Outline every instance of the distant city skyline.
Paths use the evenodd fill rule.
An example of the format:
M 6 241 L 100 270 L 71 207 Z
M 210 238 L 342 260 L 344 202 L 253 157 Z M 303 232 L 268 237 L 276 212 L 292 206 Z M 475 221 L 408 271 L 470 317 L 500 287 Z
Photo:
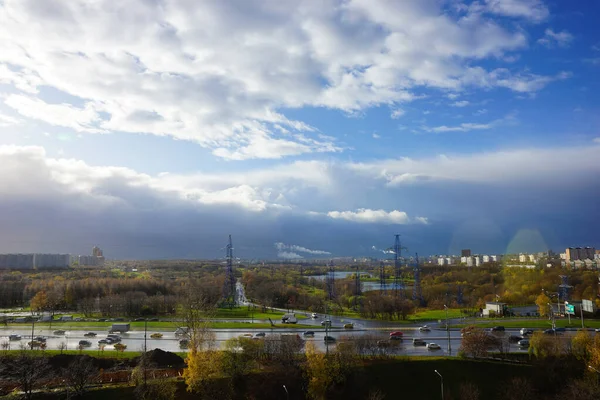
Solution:
M 128 0 L 124 6 L 112 1 L 56 0 L 46 8 L 33 1 L 5 0 L 0 2 L 0 252 L 87 253 L 97 243 L 111 259 L 221 258 L 228 233 L 233 235 L 236 254 L 242 257 L 289 260 L 319 256 L 376 256 L 392 246 L 394 233 L 399 233 L 410 254 L 459 254 L 463 248 L 483 254 L 534 252 L 578 246 L 600 246 L 600 79 L 599 3 L 538 0 L 437 1 L 334 0 L 327 2 L 266 2 L 261 0 L 198 2 Z

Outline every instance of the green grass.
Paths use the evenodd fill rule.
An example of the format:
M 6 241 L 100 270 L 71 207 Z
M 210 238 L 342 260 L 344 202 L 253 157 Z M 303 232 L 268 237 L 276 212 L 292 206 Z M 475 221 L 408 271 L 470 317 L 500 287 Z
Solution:
M 446 320 L 446 310 L 423 310 L 425 311 L 420 311 L 408 317 L 412 321 L 429 321 Z M 463 316 L 460 309 L 448 309 L 448 318 L 458 318 Z
M 92 322 L 82 321 L 82 322 L 54 323 L 36 323 L 34 327 L 38 328 L 42 327 L 55 330 L 59 329 L 68 330 L 98 330 L 107 329 L 112 326 L 112 322 Z M 255 322 L 253 323 L 249 320 L 244 322 L 215 321 L 209 324 L 210 328 L 215 329 L 269 329 L 273 326 L 267 322 Z M 147 327 L 148 331 L 157 330 L 170 330 L 180 326 L 184 325 L 184 322 L 170 321 L 162 321 L 157 322 L 148 322 Z M 300 329 L 309 328 L 317 328 L 321 326 L 313 325 L 299 325 L 275 323 L 278 320 L 274 320 L 275 325 L 272 328 Z M 139 331 L 144 330 L 144 322 L 130 322 L 131 330 Z M 31 323 L 10 323 L 8 327 L 22 328 L 31 327 Z
M 255 307 L 253 310 L 246 307 L 236 307 L 232 309 L 226 308 L 220 308 L 216 310 L 216 314 L 211 318 L 220 319 L 239 319 L 243 318 L 252 319 L 252 318 L 257 319 L 266 320 L 270 317 L 275 323 L 275 320 L 280 320 L 284 313 L 279 311 L 261 312 L 259 307 Z M 308 317 L 301 315 L 296 315 L 297 319 L 304 319 Z
M 460 328 L 471 325 L 475 325 L 479 327 L 486 328 L 500 325 L 509 328 L 520 328 L 524 327 L 531 328 L 548 329 L 552 327 L 551 321 L 544 318 L 538 319 L 526 319 L 514 320 L 492 319 L 485 319 L 487 320 L 480 319 L 468 322 L 469 323 L 451 325 L 451 327 Z M 556 327 L 577 328 L 581 328 L 581 321 L 578 319 L 571 318 L 571 324 L 569 324 L 567 319 L 560 319 L 556 321 Z M 600 320 L 584 320 L 586 328 L 600 328 Z

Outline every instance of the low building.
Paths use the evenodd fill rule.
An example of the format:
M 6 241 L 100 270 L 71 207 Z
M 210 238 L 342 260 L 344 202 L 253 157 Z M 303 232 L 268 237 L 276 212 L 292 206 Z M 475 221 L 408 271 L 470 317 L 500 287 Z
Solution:
M 495 316 L 501 316 L 505 314 L 507 307 L 507 303 L 497 302 L 486 302 L 486 305 L 482 312 L 484 317 L 489 317 L 490 315 Z

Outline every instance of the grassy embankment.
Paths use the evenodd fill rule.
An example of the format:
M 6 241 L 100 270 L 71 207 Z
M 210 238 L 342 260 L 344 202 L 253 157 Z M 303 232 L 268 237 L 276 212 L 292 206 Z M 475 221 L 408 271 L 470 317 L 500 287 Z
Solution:
M 483 319 L 469 320 L 469 322 L 464 324 L 457 324 L 451 325 L 451 327 L 460 328 L 471 325 L 475 325 L 482 328 L 487 328 L 495 326 L 503 326 L 507 328 L 529 328 L 548 329 L 552 327 L 551 321 L 544 318 L 533 318 L 511 319 Z M 557 327 L 574 328 L 581 328 L 581 319 L 572 318 L 570 325 L 568 319 L 559 319 L 555 322 Z M 590 320 L 584 320 L 585 327 L 591 329 L 600 328 L 600 320 Z

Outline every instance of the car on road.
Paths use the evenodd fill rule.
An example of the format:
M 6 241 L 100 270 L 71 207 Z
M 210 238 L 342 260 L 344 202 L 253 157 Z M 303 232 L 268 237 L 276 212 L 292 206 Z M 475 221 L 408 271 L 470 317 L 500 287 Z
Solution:
M 303 336 L 308 337 L 313 337 L 315 336 L 315 332 L 311 331 L 305 331 L 303 334 Z
M 505 327 L 503 326 L 495 326 L 490 329 L 491 332 L 503 332 L 505 331 Z
M 529 328 L 523 328 L 520 330 L 520 334 L 523 336 L 529 335 L 533 334 L 534 330 Z
M 548 334 L 552 335 L 556 334 L 556 333 L 555 329 L 549 328 L 551 329 L 547 329 L 543 331 L 544 334 Z
M 63 335 L 67 332 L 64 330 L 56 330 L 52 332 L 54 333 L 52 334 L 57 335 Z
M 518 346 L 523 348 L 527 347 L 527 349 L 530 345 L 530 343 L 529 339 L 523 339 L 518 342 Z
M 401 337 L 403 336 L 403 332 L 399 331 L 394 331 L 389 334 L 390 337 Z
M 79 317 L 78 317 L 74 319 L 75 322 L 79 322 L 83 321 L 83 319 Z
M 97 341 L 98 345 L 103 345 L 103 344 L 105 345 L 114 343 L 111 341 L 113 340 L 107 339 L 101 339 Z
M 253 334 L 251 333 L 246 333 L 242 335 L 239 337 L 246 338 L 252 338 L 253 336 Z
M 159 339 L 163 337 L 163 334 L 161 333 L 154 333 L 149 336 L 153 339 Z
M 414 338 L 413 341 L 413 346 L 425 346 L 428 344 L 425 341 L 425 340 L 418 338 Z
M 44 343 L 48 340 L 45 337 L 41 336 L 37 336 L 32 340 Z
M 255 334 L 255 337 L 265 337 L 266 335 L 266 333 L 264 332 L 259 332 Z
M 566 332 L 566 328 L 562 327 L 556 327 L 558 328 L 554 328 L 555 332 L 557 333 L 561 333 Z
M 97 335 L 96 333 L 92 332 L 88 332 L 84 334 L 84 337 L 96 337 Z
M 325 342 L 334 342 L 337 340 L 334 337 L 330 336 L 325 336 L 324 339 Z
M 321 322 L 322 327 L 323 326 L 326 326 L 331 327 L 332 323 L 331 324 L 331 320 L 325 320 Z
M 343 325 L 344 329 L 353 329 L 354 327 L 353 323 L 348 323 Z
M 426 325 L 422 326 L 419 329 L 420 332 L 430 332 L 431 330 L 431 328 Z
M 435 343 L 428 343 L 426 347 L 427 347 L 428 350 L 439 350 L 441 349 L 440 345 L 439 345 Z
M 600 332 L 600 328 L 596 328 L 595 331 L 596 332 Z
M 113 340 L 111 341 L 115 343 L 121 342 L 121 337 L 119 335 L 115 334 L 109 334 L 108 336 L 107 334 L 107 339 Z
M 391 336 L 390 335 L 389 340 L 394 341 L 401 341 L 403 340 L 402 336 Z
M 79 342 L 79 346 L 84 347 L 89 347 L 93 344 L 90 341 L 86 340 L 80 340 Z
M 9 341 L 17 341 L 22 339 L 22 336 L 17 334 L 12 334 L 10 335 L 9 336 Z
M 316 313 L 312 313 L 311 318 L 316 319 L 318 318 L 318 314 Z

